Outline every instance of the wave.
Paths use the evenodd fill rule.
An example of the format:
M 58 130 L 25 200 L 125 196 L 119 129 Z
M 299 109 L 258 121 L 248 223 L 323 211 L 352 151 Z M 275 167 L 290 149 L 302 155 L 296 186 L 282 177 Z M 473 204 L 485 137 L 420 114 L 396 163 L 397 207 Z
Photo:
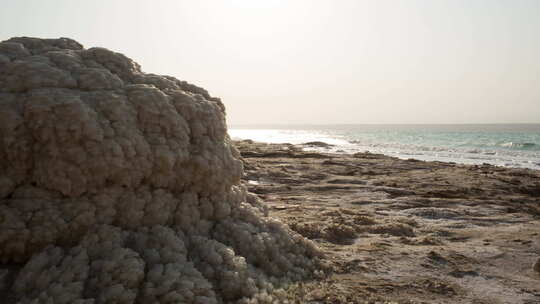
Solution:
M 537 146 L 537 144 L 528 142 L 506 142 L 498 144 L 501 147 L 507 148 L 522 149 L 531 149 Z
M 448 146 L 444 147 L 417 145 L 418 144 L 389 142 L 384 143 L 355 140 L 348 140 L 348 147 L 335 147 L 350 153 L 357 151 L 367 151 L 389 155 L 401 158 L 412 158 L 431 161 L 434 160 L 470 164 L 479 164 L 488 163 L 501 166 L 540 169 L 540 153 L 537 151 L 538 145 L 526 142 L 521 143 L 513 142 L 504 147 L 496 144 L 486 145 L 476 148 L 456 146 L 452 147 Z
M 430 146 L 428 142 L 422 143 L 385 142 L 375 142 L 356 140 L 348 140 L 348 144 L 376 147 L 386 147 L 413 148 L 420 151 L 457 151 L 475 154 L 495 154 L 501 151 L 508 150 L 540 151 L 540 145 L 533 142 L 510 142 L 512 141 L 495 143 L 466 143 L 457 144 L 449 142 L 446 146 L 442 146 L 434 144 Z

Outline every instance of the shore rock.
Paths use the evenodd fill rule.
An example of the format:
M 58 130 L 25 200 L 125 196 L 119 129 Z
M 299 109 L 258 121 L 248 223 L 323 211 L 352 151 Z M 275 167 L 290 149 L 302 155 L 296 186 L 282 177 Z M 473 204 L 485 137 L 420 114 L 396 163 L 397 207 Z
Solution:
M 312 147 L 325 148 L 329 148 L 335 146 L 321 141 L 313 141 L 311 142 L 307 142 L 302 145 L 305 146 Z
M 143 73 L 139 65 L 124 55 L 101 48 L 85 49 L 72 39 L 41 39 L 23 37 L 0 42 L 0 264 L 0 268 L 18 268 L 14 283 L 6 288 L 8 302 L 33 303 L 219 303 L 225 302 L 266 303 L 274 300 L 269 294 L 275 286 L 310 276 L 316 268 L 318 251 L 313 244 L 279 222 L 265 217 L 263 204 L 240 184 L 242 164 L 226 133 L 224 106 L 218 98 L 211 97 L 206 90 L 171 77 Z
M 535 263 L 534 263 L 532 268 L 534 269 L 532 270 L 538 273 L 540 273 L 540 258 L 538 258 Z

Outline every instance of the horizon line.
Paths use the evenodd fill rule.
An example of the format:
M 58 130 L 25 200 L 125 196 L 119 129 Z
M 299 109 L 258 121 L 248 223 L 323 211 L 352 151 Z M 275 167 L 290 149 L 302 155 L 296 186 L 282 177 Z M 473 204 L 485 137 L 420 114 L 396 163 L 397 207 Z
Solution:
M 279 126 L 304 126 L 315 125 L 319 126 L 324 125 L 340 126 L 353 125 L 540 125 L 540 122 L 535 122 L 517 123 L 512 123 L 227 123 L 227 126 L 262 126 L 266 125 Z

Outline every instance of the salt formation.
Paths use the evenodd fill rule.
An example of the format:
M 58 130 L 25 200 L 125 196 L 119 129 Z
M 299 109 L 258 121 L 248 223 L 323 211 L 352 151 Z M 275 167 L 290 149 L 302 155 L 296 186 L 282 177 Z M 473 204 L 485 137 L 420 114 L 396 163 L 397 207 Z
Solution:
M 273 288 L 312 275 L 316 269 L 318 251 L 312 244 L 280 223 L 264 216 L 264 206 L 240 185 L 242 166 L 238 153 L 228 140 L 223 104 L 203 89 L 171 77 L 142 73 L 138 64 L 121 54 L 102 48 L 85 49 L 72 39 L 13 38 L 0 43 L 0 264 L 0 294 L 7 294 L 7 301 L 22 303 L 265 303 L 278 301 L 272 295 Z

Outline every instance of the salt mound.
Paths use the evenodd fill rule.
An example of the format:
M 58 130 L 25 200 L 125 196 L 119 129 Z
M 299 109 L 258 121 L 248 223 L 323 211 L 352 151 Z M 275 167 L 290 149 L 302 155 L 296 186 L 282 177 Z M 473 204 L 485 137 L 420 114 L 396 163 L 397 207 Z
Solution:
M 312 243 L 291 231 L 288 227 L 264 215 L 264 206 L 240 184 L 242 165 L 238 154 L 227 136 L 223 103 L 203 89 L 171 77 L 142 73 L 139 65 L 123 55 L 103 48 L 86 49 L 71 39 L 13 38 L 0 43 L 0 264 L 0 293 L 8 302 L 33 303 L 271 303 L 277 301 L 271 291 L 277 286 L 311 276 L 316 268 L 318 252 Z

